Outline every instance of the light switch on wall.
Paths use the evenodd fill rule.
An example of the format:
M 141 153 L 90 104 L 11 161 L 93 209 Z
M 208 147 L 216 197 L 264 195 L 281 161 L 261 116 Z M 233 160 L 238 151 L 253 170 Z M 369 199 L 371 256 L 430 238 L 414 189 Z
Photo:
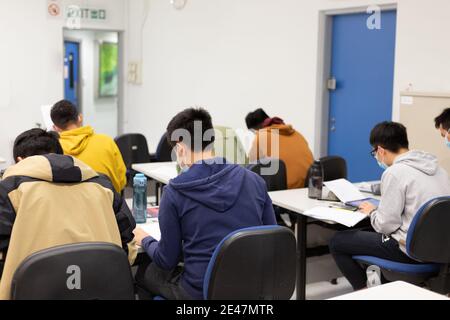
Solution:
M 128 67 L 128 82 L 132 84 L 138 84 L 138 85 L 142 84 L 142 64 L 139 62 L 129 62 Z

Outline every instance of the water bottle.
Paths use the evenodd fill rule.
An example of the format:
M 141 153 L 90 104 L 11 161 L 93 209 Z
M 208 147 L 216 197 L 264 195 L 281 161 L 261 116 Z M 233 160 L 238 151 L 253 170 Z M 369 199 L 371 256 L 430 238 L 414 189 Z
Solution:
M 322 197 L 323 177 L 323 173 L 322 166 L 320 162 L 321 161 L 315 160 L 311 168 L 310 175 L 308 183 L 308 197 L 314 199 L 321 199 Z
M 141 224 L 146 223 L 147 219 L 147 179 L 144 174 L 136 174 L 133 180 L 133 190 L 134 188 L 133 197 L 133 208 L 132 210 L 133 216 L 136 222 Z

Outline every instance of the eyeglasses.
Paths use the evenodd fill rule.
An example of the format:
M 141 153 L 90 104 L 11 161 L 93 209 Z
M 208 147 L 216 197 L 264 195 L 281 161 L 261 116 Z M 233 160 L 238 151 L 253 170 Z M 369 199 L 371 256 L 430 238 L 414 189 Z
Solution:
M 378 148 L 379 147 L 377 147 L 373 149 L 370 153 L 371 156 L 375 158 Z

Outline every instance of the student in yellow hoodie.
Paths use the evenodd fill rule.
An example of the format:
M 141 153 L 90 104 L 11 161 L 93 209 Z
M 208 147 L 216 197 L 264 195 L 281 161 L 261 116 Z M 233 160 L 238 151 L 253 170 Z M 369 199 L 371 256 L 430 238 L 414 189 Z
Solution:
M 249 156 L 251 163 L 262 158 L 271 157 L 283 160 L 286 166 L 288 189 L 301 188 L 305 187 L 305 182 L 308 171 L 313 162 L 313 155 L 305 138 L 290 125 L 286 125 L 282 119 L 276 117 L 271 118 L 265 113 L 262 108 L 248 114 L 246 118 L 246 122 L 248 129 L 256 131 L 256 136 L 252 147 Z
M 70 155 L 84 162 L 97 172 L 101 173 L 109 177 L 116 191 L 120 193 L 124 188 L 126 184 L 126 168 L 121 153 L 113 139 L 106 135 L 100 134 L 96 134 L 91 126 L 83 126 L 82 121 L 82 116 L 71 102 L 63 100 L 56 103 L 52 108 L 51 113 L 51 117 L 54 124 L 54 128 L 60 135 L 60 142 L 65 154 Z

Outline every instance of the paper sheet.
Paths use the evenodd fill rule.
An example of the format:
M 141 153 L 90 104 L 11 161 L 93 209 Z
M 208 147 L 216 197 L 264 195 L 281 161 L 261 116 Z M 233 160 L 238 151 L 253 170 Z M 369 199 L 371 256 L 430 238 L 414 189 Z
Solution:
M 144 224 L 136 224 L 138 225 L 136 226 L 141 228 L 147 233 L 151 236 L 158 241 L 161 239 L 161 234 L 158 222 L 151 221 Z
M 305 211 L 305 215 L 309 217 L 315 218 L 321 220 L 326 220 L 335 222 L 339 223 L 348 227 L 353 227 L 361 221 L 368 217 L 364 213 L 334 208 L 324 207 L 315 207 L 315 208 Z
M 331 181 L 327 182 L 324 182 L 324 185 L 331 191 L 344 203 L 346 203 L 367 198 L 367 197 L 362 194 L 352 183 L 345 179 L 339 179 Z
M 53 126 L 54 126 L 53 122 L 51 118 L 51 110 L 52 106 L 50 105 L 43 105 L 45 106 L 41 106 L 41 111 L 44 122 L 44 128 L 48 131 L 53 131 Z

